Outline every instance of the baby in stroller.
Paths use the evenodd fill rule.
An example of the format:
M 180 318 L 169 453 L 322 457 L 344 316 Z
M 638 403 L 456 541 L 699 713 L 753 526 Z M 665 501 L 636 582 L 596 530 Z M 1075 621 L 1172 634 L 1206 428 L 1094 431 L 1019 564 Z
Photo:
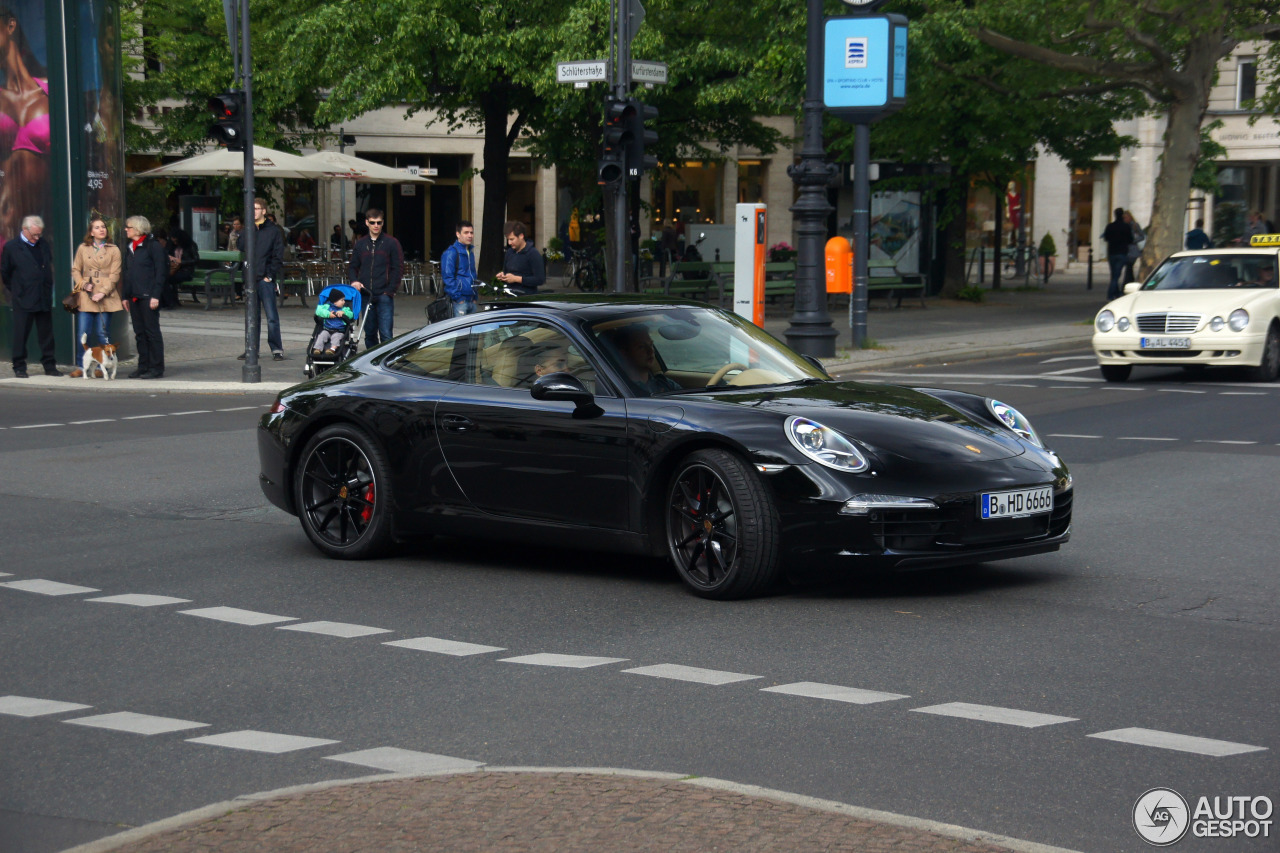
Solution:
M 343 340 L 349 333 L 354 317 L 353 311 L 346 303 L 346 295 L 341 290 L 333 289 L 327 301 L 320 302 L 315 313 L 322 321 L 321 330 L 315 339 L 311 354 L 313 358 L 319 358 L 323 356 L 334 357 Z

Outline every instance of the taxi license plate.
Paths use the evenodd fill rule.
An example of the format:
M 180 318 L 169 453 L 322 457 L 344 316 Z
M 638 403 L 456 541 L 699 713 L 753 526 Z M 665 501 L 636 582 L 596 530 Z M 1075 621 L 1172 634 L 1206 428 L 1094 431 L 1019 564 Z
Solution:
M 1188 349 L 1192 346 L 1190 339 L 1185 337 L 1143 337 L 1140 341 L 1140 347 L 1144 349 Z
M 1052 487 L 990 493 L 981 493 L 978 505 L 978 511 L 980 519 L 996 519 L 1025 516 L 1051 512 L 1053 508 L 1053 498 Z

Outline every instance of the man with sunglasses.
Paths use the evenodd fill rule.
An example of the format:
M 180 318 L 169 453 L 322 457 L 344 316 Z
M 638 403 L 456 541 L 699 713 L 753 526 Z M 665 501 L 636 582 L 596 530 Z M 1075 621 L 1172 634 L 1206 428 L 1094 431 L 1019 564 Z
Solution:
M 398 240 L 384 233 L 385 218 L 382 209 L 370 208 L 365 215 L 368 234 L 358 239 L 354 245 L 348 273 L 349 283 L 365 293 L 368 304 L 368 313 L 364 323 L 366 349 L 391 339 L 393 330 L 394 298 L 401 281 L 403 270 L 403 252 Z

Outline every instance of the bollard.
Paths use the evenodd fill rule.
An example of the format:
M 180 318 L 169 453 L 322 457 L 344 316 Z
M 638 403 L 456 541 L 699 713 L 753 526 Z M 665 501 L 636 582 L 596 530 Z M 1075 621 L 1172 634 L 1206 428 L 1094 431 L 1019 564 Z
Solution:
M 1092 244 L 1087 247 L 1088 256 L 1087 267 L 1086 290 L 1093 290 L 1093 255 Z
M 978 275 L 978 284 L 983 284 L 985 280 L 985 244 L 979 246 L 978 250 L 979 254 Z

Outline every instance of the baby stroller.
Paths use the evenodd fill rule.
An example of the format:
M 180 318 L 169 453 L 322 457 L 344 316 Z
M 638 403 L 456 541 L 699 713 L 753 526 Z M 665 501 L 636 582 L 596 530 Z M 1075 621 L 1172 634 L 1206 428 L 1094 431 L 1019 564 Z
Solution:
M 327 305 L 335 292 L 342 294 L 353 314 L 353 319 L 347 322 L 342 341 L 332 355 L 315 355 L 317 339 L 324 329 L 324 319 L 319 316 L 315 316 L 315 326 L 306 348 L 306 360 L 303 371 L 307 377 L 312 378 L 354 355 L 358 350 L 366 317 L 363 291 L 345 284 L 327 286 L 319 292 L 317 298 L 320 305 Z

